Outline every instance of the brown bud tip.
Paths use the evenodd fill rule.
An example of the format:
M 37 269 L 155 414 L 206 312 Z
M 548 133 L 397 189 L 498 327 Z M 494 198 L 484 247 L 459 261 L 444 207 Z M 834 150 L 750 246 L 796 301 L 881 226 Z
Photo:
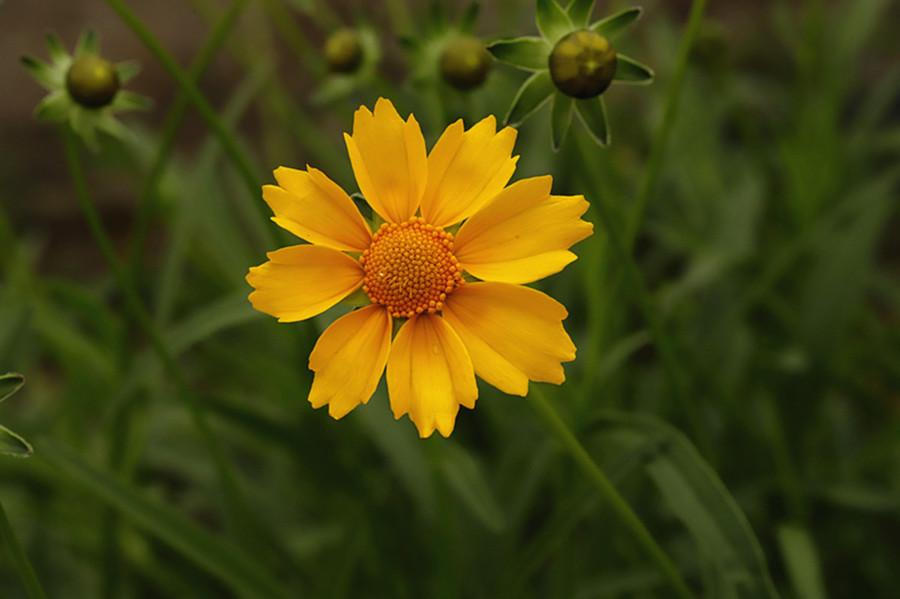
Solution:
M 590 30 L 580 30 L 571 33 L 561 39 L 554 48 L 549 59 L 549 67 L 552 80 L 558 89 L 569 96 L 577 98 L 589 98 L 597 96 L 607 89 L 612 81 L 616 71 L 617 57 L 608 40 L 602 36 Z

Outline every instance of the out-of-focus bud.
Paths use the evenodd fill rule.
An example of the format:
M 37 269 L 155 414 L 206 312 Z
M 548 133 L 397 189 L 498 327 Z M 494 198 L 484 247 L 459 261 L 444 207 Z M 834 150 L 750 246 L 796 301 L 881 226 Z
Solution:
M 579 30 L 565 36 L 555 46 L 549 58 L 549 68 L 552 80 L 558 89 L 567 95 L 577 98 L 587 98 L 596 97 L 608 88 L 616 73 L 617 58 L 614 50 L 606 38 L 590 30 Z
M 70 96 L 80 105 L 91 108 L 99 108 L 110 104 L 120 88 L 120 80 L 115 66 L 109 61 L 95 54 L 85 54 L 74 58 L 66 76 L 66 87 Z
M 326 40 L 324 51 L 326 61 L 329 71 L 336 73 L 352 73 L 356 71 L 362 62 L 363 56 L 363 48 L 358 34 L 354 29 L 345 28 L 335 32 Z
M 470 36 L 465 36 L 456 39 L 448 43 L 440 59 L 440 68 L 442 76 L 447 83 L 459 90 L 470 90 L 482 84 L 486 78 L 492 65 L 492 57 L 481 40 Z

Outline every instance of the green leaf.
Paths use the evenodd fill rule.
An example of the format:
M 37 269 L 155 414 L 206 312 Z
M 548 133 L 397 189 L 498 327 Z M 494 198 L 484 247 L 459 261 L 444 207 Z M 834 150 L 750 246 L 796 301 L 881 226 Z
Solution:
M 537 0 L 536 9 L 536 21 L 538 29 L 542 34 L 551 44 L 555 44 L 559 39 L 572 32 L 575 28 L 566 13 L 555 0 Z
M 121 84 L 125 84 L 140 72 L 141 66 L 139 62 L 134 60 L 114 64 L 115 68 Z
M 633 7 L 625 9 L 598 21 L 591 25 L 590 29 L 609 40 L 613 39 L 636 22 L 644 10 L 639 7 Z
M 261 598 L 287 598 L 295 595 L 282 588 L 276 579 L 251 556 L 227 540 L 217 537 L 203 529 L 180 513 L 165 505 L 149 499 L 135 490 L 124 485 L 111 475 L 87 463 L 71 451 L 50 441 L 41 445 L 40 457 L 67 475 L 84 490 L 103 503 L 116 509 L 136 525 L 157 538 L 243 596 Z
M 46 63 L 30 56 L 22 56 L 20 60 L 23 66 L 35 79 L 43 88 L 53 91 L 60 87 L 63 83 L 62 78 L 57 70 Z
M 595 98 L 587 99 L 580 99 L 575 101 L 575 110 L 593 140 L 601 146 L 608 146 L 611 140 L 607 111 L 602 95 Z
M 99 41 L 96 32 L 90 30 L 84 32 L 80 37 L 77 43 L 74 54 L 76 56 L 81 56 L 87 54 L 99 54 Z
M 22 458 L 27 458 L 33 454 L 33 448 L 25 439 L 0 424 L 0 454 L 5 455 Z
M 59 38 L 54 34 L 47 34 L 45 38 L 51 60 L 54 63 L 70 60 L 71 58 Z
M 768 571 L 759 543 L 742 511 L 714 471 L 685 436 L 673 427 L 653 417 L 606 412 L 602 418 L 607 432 L 617 432 L 616 438 L 625 445 L 624 450 L 632 449 L 652 441 L 659 443 L 656 450 L 648 454 L 644 467 L 671 511 L 684 523 L 697 544 L 705 567 L 711 568 L 715 576 L 717 590 L 731 589 L 729 593 L 722 595 L 741 599 L 778 597 Z
M 44 97 L 35 109 L 35 115 L 40 121 L 61 123 L 65 121 L 73 104 L 66 91 L 59 90 Z
M 536 73 L 524 82 L 517 93 L 504 120 L 506 124 L 515 125 L 519 123 L 545 103 L 554 93 L 555 89 L 548 70 Z
M 543 37 L 521 37 L 508 40 L 500 40 L 491 44 L 487 48 L 497 59 L 523 69 L 538 71 L 548 69 L 548 60 L 552 49 L 550 45 Z
M 576 28 L 582 28 L 586 27 L 588 23 L 596 2 L 596 0 L 572 0 L 566 10 L 571 21 Z
M 619 54 L 617 57 L 617 66 L 614 81 L 641 84 L 647 84 L 651 83 L 654 77 L 654 73 L 652 69 L 624 55 Z
M 0 376 L 0 402 L 1 402 L 19 390 L 25 384 L 25 378 L 23 375 L 16 373 L 7 373 Z
M 506 524 L 504 513 L 478 463 L 474 457 L 462 447 L 456 444 L 448 443 L 444 448 L 444 456 L 441 464 L 445 476 L 450 486 L 478 519 L 490 530 L 494 532 L 501 532 Z
M 553 102 L 551 112 L 551 130 L 552 142 L 554 151 L 558 151 L 562 144 L 571 125 L 574 98 L 558 92 L 553 97 Z
M 800 599 L 826 599 L 827 596 L 821 570 L 821 565 L 815 545 L 808 530 L 800 525 L 788 525 L 778 526 L 777 539 L 781 550 L 788 575 L 796 595 Z
M 247 294 L 242 289 L 216 299 L 196 309 L 166 332 L 166 341 L 175 353 L 185 352 L 196 344 L 228 329 L 259 319 L 259 313 L 254 310 L 247 299 Z

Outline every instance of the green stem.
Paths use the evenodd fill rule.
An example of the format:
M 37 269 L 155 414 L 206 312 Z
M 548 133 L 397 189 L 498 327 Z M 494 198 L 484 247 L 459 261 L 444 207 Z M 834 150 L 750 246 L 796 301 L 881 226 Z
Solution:
M 30 599 L 46 599 L 46 596 L 30 562 L 21 545 L 10 523 L 1 502 L 0 504 L 0 537 L 5 543 L 9 550 L 16 568 Z
M 146 239 L 150 218 L 156 206 L 157 188 L 173 150 L 179 128 L 188 105 L 188 95 L 182 90 L 175 98 L 166 116 L 162 130 L 160 142 L 145 182 L 135 222 L 129 250 L 129 263 L 134 267 L 140 263 Z M 188 74 L 191 83 L 195 85 L 214 57 L 246 4 L 246 0 L 233 0 L 215 24 L 210 35 L 196 56 Z
M 651 558 L 678 597 L 685 599 L 696 599 L 694 594 L 687 585 L 678 570 L 650 533 L 638 516 L 610 481 L 538 388 L 533 384 L 527 398 L 537 414 L 607 502 L 616 514 Z
M 662 119 L 654 139 L 645 174 L 640 187 L 632 217 L 628 223 L 626 246 L 629 254 L 633 249 L 637 235 L 642 225 L 649 200 L 654 190 L 662 165 L 668 138 L 674 123 L 678 108 L 680 93 L 685 77 L 689 55 L 701 23 L 707 0 L 694 0 L 685 32 L 682 37 L 673 73 L 667 89 Z
M 212 132 L 219 140 L 224 150 L 236 168 L 249 194 L 254 197 L 258 197 L 260 192 L 259 177 L 249 158 L 186 72 L 178 64 L 134 13 L 120 0 L 106 0 L 109 5 L 132 30 L 154 55 L 163 67 L 176 82 L 188 99 L 194 106 Z M 260 213 L 264 220 L 269 220 L 263 202 L 258 202 Z
M 200 406 L 200 401 L 191 388 L 184 373 L 178 365 L 141 301 L 132 281 L 117 257 L 87 188 L 77 151 L 77 142 L 72 132 L 63 126 L 65 147 L 68 164 L 78 198 L 92 233 L 112 272 L 118 286 L 123 294 L 126 308 L 146 336 L 163 367 L 177 388 L 178 394 L 185 402 L 193 422 L 212 457 L 230 511 L 238 525 L 238 529 L 245 537 L 252 538 L 249 532 L 253 521 L 250 510 L 221 446 Z

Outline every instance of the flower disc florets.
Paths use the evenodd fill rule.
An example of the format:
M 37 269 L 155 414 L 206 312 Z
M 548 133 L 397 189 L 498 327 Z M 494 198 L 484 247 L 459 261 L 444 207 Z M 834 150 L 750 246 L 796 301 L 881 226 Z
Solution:
M 462 268 L 453 253 L 453 235 L 426 223 L 422 218 L 413 218 L 401 224 L 385 224 L 374 234 L 372 243 L 359 260 L 366 273 L 363 289 L 373 303 L 384 305 L 394 318 L 410 318 L 424 312 L 433 313 L 442 309 L 446 296 L 462 283 Z
M 589 98 L 597 96 L 608 88 L 616 73 L 617 55 L 606 38 L 590 30 L 585 29 L 573 32 L 562 38 L 555 46 L 549 58 L 549 68 L 552 80 L 558 89 L 569 96 L 577 98 Z
M 120 88 L 120 80 L 115 66 L 109 61 L 95 54 L 84 54 L 74 58 L 66 76 L 66 87 L 71 97 L 80 105 L 91 108 L 98 108 L 110 104 Z

